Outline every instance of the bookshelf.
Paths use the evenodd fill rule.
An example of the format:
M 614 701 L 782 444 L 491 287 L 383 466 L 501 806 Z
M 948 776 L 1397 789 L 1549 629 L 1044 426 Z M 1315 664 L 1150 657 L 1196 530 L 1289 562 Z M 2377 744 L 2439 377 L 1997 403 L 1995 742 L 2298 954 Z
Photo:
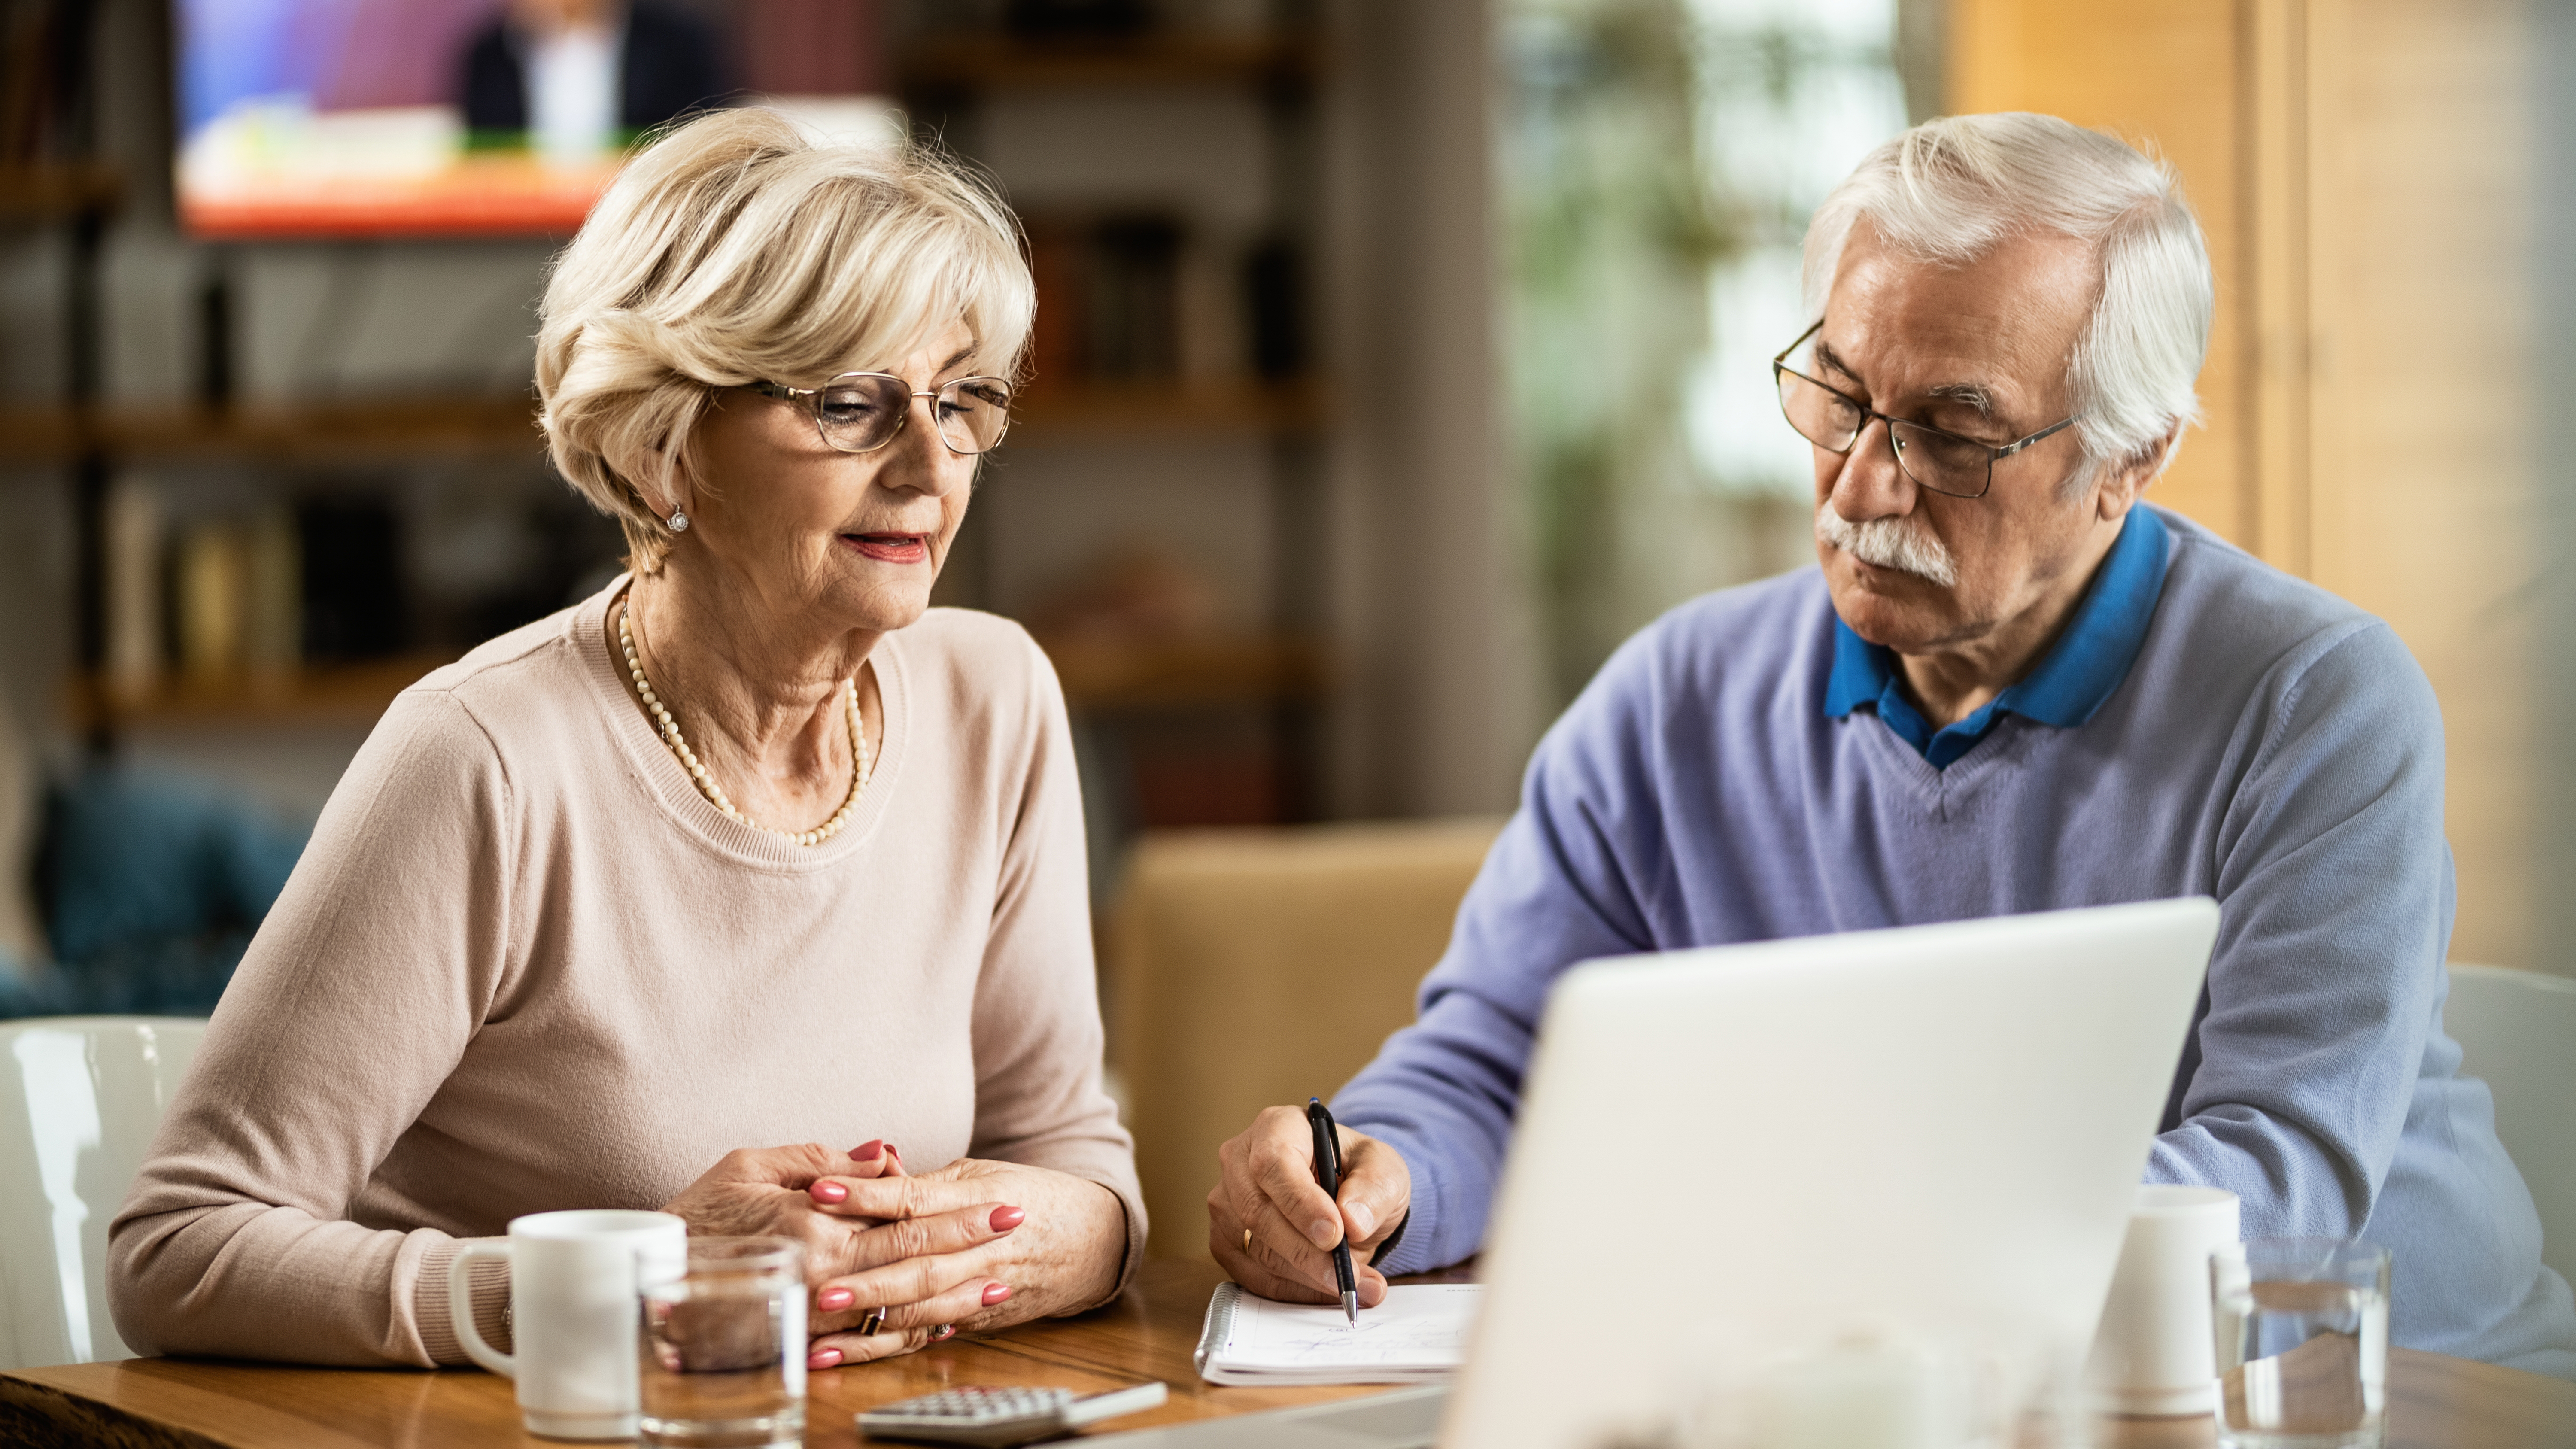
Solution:
M 1093 383 L 1032 387 L 1016 400 L 1011 440 L 1048 443 L 1069 439 L 1132 441 L 1188 434 L 1296 438 L 1323 431 L 1328 422 L 1325 392 L 1310 378 L 1277 383 L 1234 381 L 1194 384 L 1147 383 L 1141 384 Z
M 449 455 L 536 455 L 543 447 L 532 403 L 521 398 L 400 396 L 292 407 L 260 406 L 0 410 L 0 462 L 64 463 L 98 449 L 127 460 L 254 458 L 290 460 Z M 1199 383 L 1081 383 L 1034 388 L 1018 399 L 1013 424 L 1013 441 L 1116 440 L 1187 434 L 1268 437 L 1310 434 L 1326 425 L 1325 395 L 1309 380 L 1273 384 L 1250 381 Z
M 127 461 L 190 460 L 251 457 L 264 459 L 406 457 L 425 453 L 533 454 L 542 446 L 531 405 L 517 399 L 415 397 L 300 407 L 114 407 L 83 411 L 58 409 L 0 412 L 0 458 L 20 462 L 63 462 L 100 450 Z
M 277 672 L 243 671 L 205 678 L 173 673 L 138 691 L 120 690 L 98 674 L 84 674 L 66 693 L 67 722 L 83 733 L 140 726 L 269 725 L 342 725 L 363 728 L 372 724 L 404 688 L 454 658 L 446 653 L 425 653 L 339 665 L 311 665 Z
M 1319 48 L 1305 36 L 1150 34 L 1130 38 L 1034 40 L 984 34 L 937 36 L 915 47 L 904 63 L 905 83 L 915 95 L 941 88 L 962 93 L 1024 88 L 1106 88 L 1203 85 L 1312 84 L 1319 70 Z
M 1189 338 L 1052 340 L 942 588 L 942 600 L 998 609 L 1026 621 L 1050 653 L 1083 728 L 1118 737 L 1111 753 L 1148 771 L 1168 744 L 1214 775 L 1260 773 L 1262 784 L 1219 783 L 1284 819 L 1316 815 L 1320 716 L 1344 686 L 1314 605 L 1322 584 L 1294 544 L 1315 536 L 1321 458 L 1341 424 L 1330 387 L 1312 364 L 1313 99 L 1327 72 L 1321 32 L 1159 29 L 1108 39 L 1014 36 L 997 6 L 972 30 L 942 5 L 889 5 L 883 75 L 920 129 L 978 160 L 977 113 L 1015 98 L 1199 97 L 1258 118 L 1232 138 L 1227 168 L 1261 176 L 1259 200 L 1214 223 L 1165 197 L 1058 191 L 1019 206 L 1034 232 L 1066 237 L 1080 258 L 1142 232 L 1146 256 L 1121 285 L 1144 289 Z M 245 242 L 197 249 L 198 314 L 178 319 L 178 332 L 206 331 L 194 399 L 146 405 L 102 384 L 98 238 L 109 225 L 167 228 L 171 221 L 125 178 L 168 163 L 166 154 L 0 168 L 0 226 L 66 226 L 74 237 L 69 386 L 60 404 L 0 406 L 0 465 L 62 474 L 80 561 L 50 688 L 52 717 L 91 741 L 166 739 L 176 732 L 363 728 L 405 685 L 529 612 L 473 626 L 410 597 L 402 628 L 355 650 L 314 642 L 311 567 L 318 556 L 345 573 L 407 574 L 417 564 L 422 491 L 512 488 L 557 532 L 614 533 L 597 519 L 568 519 L 525 393 L 446 393 L 322 373 L 304 397 L 224 349 L 292 330 L 340 357 L 324 323 L 279 323 L 273 252 Z M 1024 507 L 1063 457 L 1110 476 L 1160 467 L 1167 492 L 1207 469 L 1181 554 L 1241 606 L 1184 629 L 1124 632 L 1046 608 L 1063 579 L 986 541 L 1001 520 L 1045 532 Z M 187 572 L 213 531 L 236 580 L 259 573 L 264 528 L 300 537 L 305 611 L 209 667 L 189 651 Z M 349 242 L 299 254 L 325 309 L 443 263 Z M 306 534 L 313 499 L 376 499 L 409 531 L 366 564 L 348 560 L 336 534 Z M 155 542 L 142 548 L 120 532 L 132 483 L 158 494 Z M 116 619 L 146 618 L 154 666 L 138 667 Z M 1200 269 L 1191 299 L 1151 269 L 1175 256 Z M 1191 817 L 1131 811 L 1116 827 L 1232 822 Z M 1046 295 L 1042 316 L 1059 324 L 1076 309 L 1061 288 Z M 118 603 L 120 581 L 150 576 L 146 604 Z M 547 589 L 595 573 L 597 561 L 547 574 Z
M 174 671 L 139 690 L 120 689 L 100 674 L 83 674 L 66 694 L 66 722 L 81 732 L 141 725 L 268 724 L 371 724 L 403 689 L 457 657 L 447 652 L 412 652 L 358 663 L 308 665 L 282 671 L 241 670 L 205 678 Z M 1149 643 L 1041 638 L 1071 707 L 1104 716 L 1321 698 L 1330 680 L 1323 651 L 1304 641 L 1282 639 L 1194 640 Z
M 57 163 L 0 167 L 0 222 L 24 224 L 68 221 L 114 212 L 123 200 L 123 177 L 114 167 L 97 163 Z
M 1322 34 L 1291 25 L 1250 32 L 1147 28 L 1130 35 L 1019 35 L 999 29 L 915 31 L 894 69 L 912 123 L 998 175 L 1027 227 L 1040 299 L 1031 371 L 1010 443 L 1027 451 L 988 477 L 958 601 L 1022 613 L 1057 665 L 1081 737 L 1132 788 L 1095 811 L 1114 835 L 1139 827 L 1271 823 L 1320 815 L 1324 716 L 1340 682 L 1321 636 L 1322 459 L 1338 423 L 1316 357 L 1314 220 L 1321 209 L 1315 93 L 1327 78 Z M 1147 535 L 1181 493 L 1200 520 L 1202 551 L 1176 557 L 1236 596 L 1227 622 L 1167 633 L 1067 626 L 1032 582 L 1078 549 L 1024 538 L 1031 529 L 1081 527 L 1085 511 L 1119 516 Z M 1210 119 L 1203 134 L 1179 135 L 1194 104 Z M 1122 471 L 1137 493 L 1162 503 L 1120 502 Z M 1031 148 L 1031 130 L 1050 131 L 1051 145 Z M 1157 174 L 1155 152 L 1181 157 Z

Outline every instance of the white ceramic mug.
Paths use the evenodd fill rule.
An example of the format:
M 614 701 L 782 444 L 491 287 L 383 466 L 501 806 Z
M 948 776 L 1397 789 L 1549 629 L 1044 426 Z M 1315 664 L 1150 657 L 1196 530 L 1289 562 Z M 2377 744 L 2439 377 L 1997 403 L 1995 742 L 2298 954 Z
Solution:
M 454 1331 L 469 1356 L 486 1369 L 513 1379 L 526 1428 L 534 1434 L 571 1439 L 628 1439 L 637 1434 L 639 1291 L 681 1278 L 686 1266 L 686 1223 L 670 1213 L 619 1210 L 582 1210 L 531 1214 L 510 1221 L 507 1241 L 468 1243 L 460 1248 L 449 1268 L 449 1308 Z M 514 1354 L 500 1354 L 482 1339 L 473 1321 L 469 1273 L 473 1262 L 497 1258 L 510 1263 Z
M 2151 1185 L 2141 1186 L 2086 1368 L 2086 1387 L 2100 1404 L 2113 1412 L 2138 1415 L 2202 1415 L 2213 1411 L 2216 1364 L 2209 1287 L 2211 1253 L 2239 1240 L 2239 1203 L 2234 1193 L 2214 1188 Z

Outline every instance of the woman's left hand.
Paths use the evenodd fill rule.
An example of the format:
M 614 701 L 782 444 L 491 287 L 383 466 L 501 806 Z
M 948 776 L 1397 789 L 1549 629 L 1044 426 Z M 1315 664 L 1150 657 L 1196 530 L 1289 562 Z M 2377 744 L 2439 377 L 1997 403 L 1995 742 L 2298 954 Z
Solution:
M 1119 1199 L 1100 1184 L 1053 1170 L 993 1160 L 963 1159 L 924 1175 L 825 1179 L 813 1185 L 817 1211 L 880 1223 L 861 1235 L 861 1262 L 881 1252 L 877 1265 L 819 1284 L 808 1364 L 822 1368 L 908 1353 L 959 1332 L 995 1330 L 1032 1319 L 1084 1310 L 1105 1300 L 1116 1285 L 1127 1246 L 1125 1210 Z M 996 1222 L 1016 1207 L 1022 1216 L 989 1240 L 952 1251 L 921 1250 L 922 1220 L 997 1203 Z M 878 1307 L 887 1313 L 879 1332 L 864 1337 L 853 1331 Z

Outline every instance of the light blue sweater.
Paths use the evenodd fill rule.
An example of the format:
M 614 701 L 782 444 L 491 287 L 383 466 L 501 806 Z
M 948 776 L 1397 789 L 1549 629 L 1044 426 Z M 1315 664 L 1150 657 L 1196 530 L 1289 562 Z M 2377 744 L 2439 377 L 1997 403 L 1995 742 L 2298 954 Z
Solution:
M 1871 689 L 1887 662 L 1840 627 L 1816 569 L 1707 596 L 1680 607 L 1626 643 L 1537 749 L 1518 811 L 1464 901 L 1448 952 L 1423 983 L 1418 1022 L 1397 1035 L 1333 1103 L 1342 1122 L 1395 1145 L 1413 1173 L 1413 1215 L 1385 1271 L 1413 1272 L 1462 1260 L 1481 1245 L 1537 1019 L 1556 973 L 1593 957 L 2196 894 L 2221 902 L 2221 934 L 2148 1171 L 2149 1180 L 2217 1185 L 2239 1194 L 2246 1235 L 2365 1235 L 2392 1250 L 2395 1343 L 2576 1378 L 2576 1299 L 2539 1260 L 2540 1226 L 2527 1189 L 2495 1137 L 2489 1088 L 2457 1073 L 2462 1054 L 2441 1028 L 2454 879 L 2443 827 L 2443 738 L 2437 703 L 2420 669 L 2387 626 L 2329 594 L 2272 569 L 2175 515 L 2139 510 L 2048 657 L 1990 713 L 1935 735 Z

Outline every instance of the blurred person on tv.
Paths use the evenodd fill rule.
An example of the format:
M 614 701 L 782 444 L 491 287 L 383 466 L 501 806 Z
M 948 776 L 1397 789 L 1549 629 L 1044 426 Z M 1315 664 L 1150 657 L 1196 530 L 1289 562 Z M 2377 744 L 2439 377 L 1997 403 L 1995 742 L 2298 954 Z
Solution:
M 577 165 L 592 161 L 696 107 L 720 105 L 729 94 L 714 33 L 688 13 L 646 0 L 514 0 L 469 40 L 460 67 L 461 104 L 470 145 L 480 149 L 528 148 L 552 163 Z

